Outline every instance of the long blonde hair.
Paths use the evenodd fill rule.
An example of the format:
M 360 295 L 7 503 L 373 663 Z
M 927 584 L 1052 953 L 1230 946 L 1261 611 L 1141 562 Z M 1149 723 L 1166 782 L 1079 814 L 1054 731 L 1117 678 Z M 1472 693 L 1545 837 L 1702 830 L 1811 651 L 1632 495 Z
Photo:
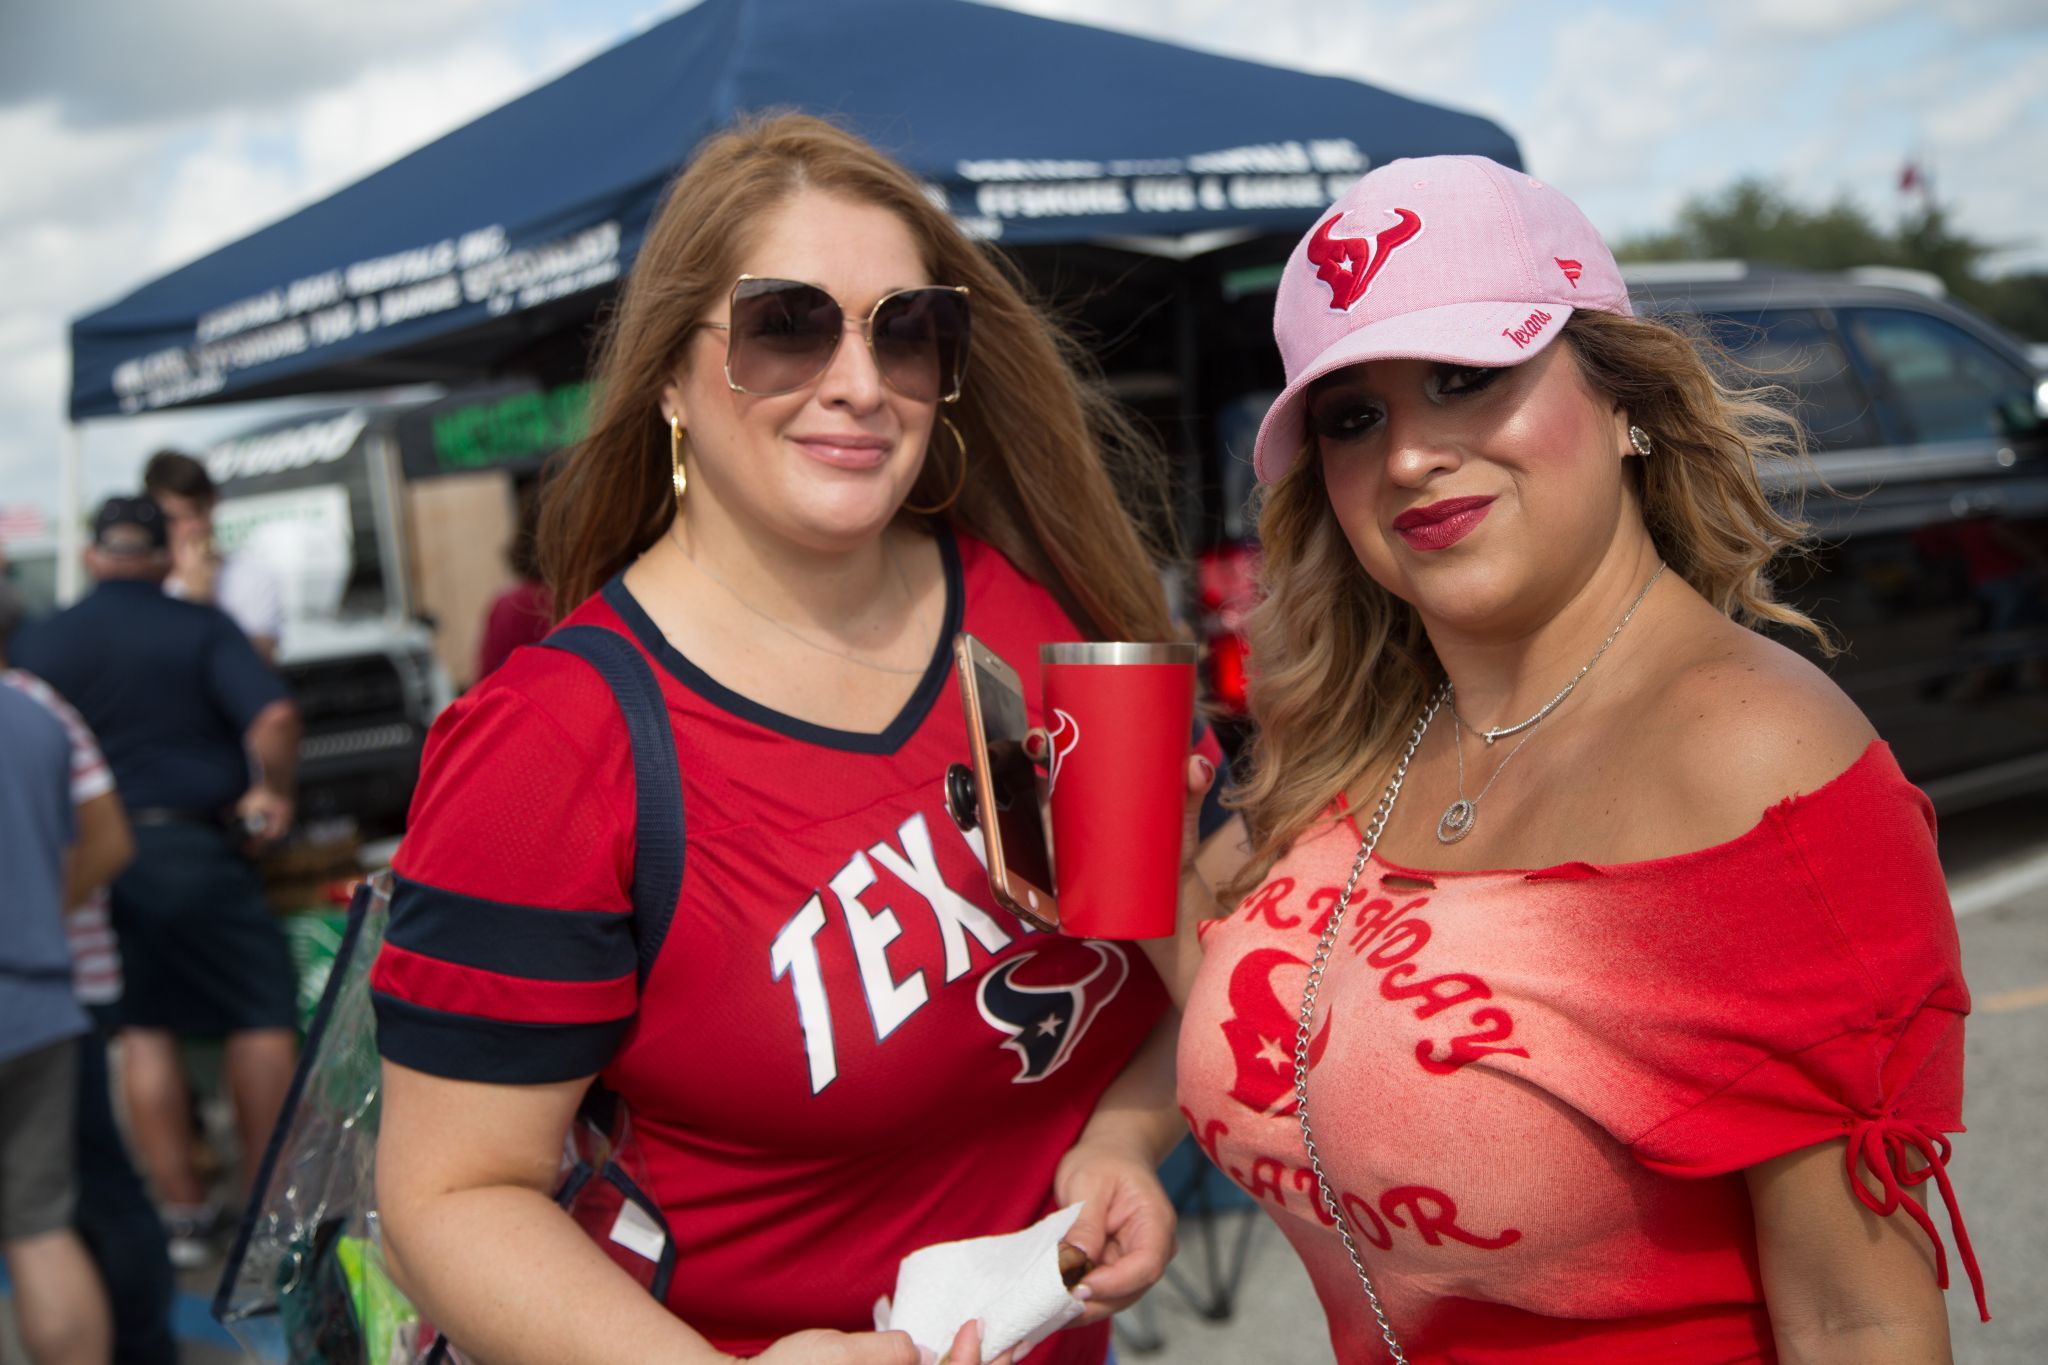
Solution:
M 1248 617 L 1249 705 L 1257 726 L 1247 771 L 1231 795 L 1250 830 L 1253 856 L 1225 895 L 1244 895 L 1340 791 L 1367 774 L 1389 769 L 1442 671 L 1415 611 L 1366 575 L 1335 518 L 1312 437 L 1288 474 L 1265 497 L 1259 523 L 1263 557 L 1260 599 Z M 1826 653 L 1836 647 L 1824 627 L 1775 596 L 1768 570 L 1774 557 L 1799 545 L 1809 528 L 1796 509 L 1775 507 L 1766 491 L 1765 470 L 1809 470 L 1805 439 L 1780 387 L 1734 385 L 1741 367 L 1706 339 L 1656 321 L 1580 309 L 1561 334 L 1585 378 L 1655 436 L 1654 458 L 1632 462 L 1648 533 L 1671 570 L 1728 616 L 1752 627 L 1774 625 L 1805 633 Z
M 601 340 L 589 432 L 552 479 L 542 517 L 538 546 L 558 612 L 566 614 L 663 535 L 673 515 L 667 431 L 658 396 L 675 371 L 691 329 L 732 285 L 750 228 L 796 191 L 811 188 L 888 209 L 908 227 L 933 281 L 970 288 L 974 338 L 962 396 L 946 410 L 963 437 L 965 476 L 943 446 L 932 449 L 907 502 L 927 506 L 944 502 L 956 476 L 965 479 L 946 519 L 994 547 L 1055 595 L 1084 632 L 1098 638 L 1165 639 L 1171 626 L 1151 546 L 1118 501 L 1120 485 L 1141 513 L 1165 506 L 1160 460 L 1093 376 L 1090 358 L 1031 305 L 1014 264 L 971 243 L 910 173 L 855 136 L 819 118 L 786 113 L 749 118 L 707 139 L 669 190 Z

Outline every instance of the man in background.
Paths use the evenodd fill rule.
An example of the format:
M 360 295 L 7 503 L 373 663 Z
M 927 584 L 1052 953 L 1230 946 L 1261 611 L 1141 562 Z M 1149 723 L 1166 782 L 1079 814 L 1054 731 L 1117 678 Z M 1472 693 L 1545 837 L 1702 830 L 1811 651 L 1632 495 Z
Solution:
M 92 1018 L 94 1029 L 78 1040 L 73 1147 L 77 1192 L 73 1223 L 105 1284 L 113 1308 L 113 1365 L 178 1365 L 171 1320 L 175 1288 L 164 1228 L 133 1165 L 112 1111 L 106 1043 L 117 1029 L 122 978 L 118 947 L 111 927 L 107 885 L 132 860 L 135 843 L 111 773 L 84 719 L 44 681 L 25 670 L 8 666 L 7 647 L 26 617 L 24 603 L 12 583 L 0 577 L 0 684 L 34 700 L 63 725 L 70 746 L 72 803 L 77 834 L 67 870 L 64 900 L 74 996 Z
M 126 974 L 121 1079 L 137 1153 L 157 1192 L 175 1263 L 201 1262 L 217 1216 L 195 1167 L 190 1099 L 178 1042 L 180 1037 L 225 1037 L 225 1069 L 246 1175 L 253 1175 L 284 1099 L 296 1059 L 294 975 L 284 937 L 265 902 L 249 852 L 283 836 L 291 822 L 301 719 L 280 678 L 261 661 L 240 629 L 218 609 L 167 597 L 161 587 L 172 566 L 166 517 L 149 499 L 116 497 L 100 507 L 85 561 L 97 587 L 77 604 L 21 631 L 13 648 L 14 661 L 45 679 L 80 712 L 99 740 L 134 827 L 137 857 L 113 885 L 112 909 Z
M 162 508 L 167 520 L 172 569 L 164 588 L 172 597 L 220 607 L 239 625 L 265 663 L 272 662 L 283 627 L 283 600 L 278 583 L 268 568 L 248 554 L 220 555 L 214 542 L 213 518 L 218 492 L 204 464 L 190 455 L 167 449 L 150 458 L 143 475 L 145 494 Z
M 107 1297 L 83 1243 L 71 1227 L 76 1191 L 72 1139 L 79 1041 L 90 1025 L 73 996 L 62 914 L 68 850 L 74 839 L 70 747 L 60 722 L 24 695 L 0 686 L 0 850 L 0 1254 L 15 1289 L 17 1329 L 33 1365 L 106 1365 L 111 1336 Z

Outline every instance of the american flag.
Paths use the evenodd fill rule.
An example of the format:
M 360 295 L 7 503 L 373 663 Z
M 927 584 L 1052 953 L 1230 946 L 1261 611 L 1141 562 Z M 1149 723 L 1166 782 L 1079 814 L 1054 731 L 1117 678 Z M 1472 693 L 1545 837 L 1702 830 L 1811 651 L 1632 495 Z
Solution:
M 41 508 L 35 504 L 20 503 L 16 504 L 0 504 L 0 540 L 40 537 L 48 534 L 49 523 Z

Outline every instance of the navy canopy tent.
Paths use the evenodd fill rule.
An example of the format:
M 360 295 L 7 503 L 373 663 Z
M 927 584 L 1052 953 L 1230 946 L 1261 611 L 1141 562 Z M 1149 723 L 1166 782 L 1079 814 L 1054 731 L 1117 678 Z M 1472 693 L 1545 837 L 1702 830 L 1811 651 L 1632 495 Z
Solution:
M 1190 237 L 1220 231 L 1297 234 L 1311 213 L 1370 165 L 1411 153 L 1476 152 L 1519 165 L 1515 143 L 1495 124 L 1338 78 L 1311 76 L 958 0 L 706 0 L 697 6 L 311 207 L 149 284 L 73 324 L 72 418 L 417 381 L 460 382 L 517 368 L 550 338 L 580 331 L 632 261 L 664 187 L 702 137 L 740 112 L 784 105 L 832 115 L 893 153 L 938 190 L 969 232 L 1006 244 Z

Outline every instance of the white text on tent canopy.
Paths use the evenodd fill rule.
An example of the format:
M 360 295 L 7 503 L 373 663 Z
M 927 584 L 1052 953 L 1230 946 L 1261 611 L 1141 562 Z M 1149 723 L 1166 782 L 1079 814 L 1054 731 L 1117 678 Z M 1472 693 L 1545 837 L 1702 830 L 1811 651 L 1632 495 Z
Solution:
M 621 225 L 611 220 L 519 251 L 507 249 L 504 229 L 495 225 L 429 244 L 312 275 L 204 314 L 195 328 L 195 345 L 168 347 L 119 363 L 111 380 L 122 411 L 135 412 L 183 402 L 222 390 L 230 374 L 310 352 L 386 327 L 481 302 L 494 317 L 613 282 L 620 274 Z M 318 310 L 296 317 L 292 310 L 304 307 Z
M 993 158 L 958 162 L 956 172 L 975 185 L 974 213 L 998 226 L 1002 220 L 1123 215 L 1130 213 L 1195 213 L 1228 210 L 1317 209 L 1342 192 L 1371 163 L 1351 139 L 1313 139 L 1251 145 L 1177 158 L 1113 160 Z

